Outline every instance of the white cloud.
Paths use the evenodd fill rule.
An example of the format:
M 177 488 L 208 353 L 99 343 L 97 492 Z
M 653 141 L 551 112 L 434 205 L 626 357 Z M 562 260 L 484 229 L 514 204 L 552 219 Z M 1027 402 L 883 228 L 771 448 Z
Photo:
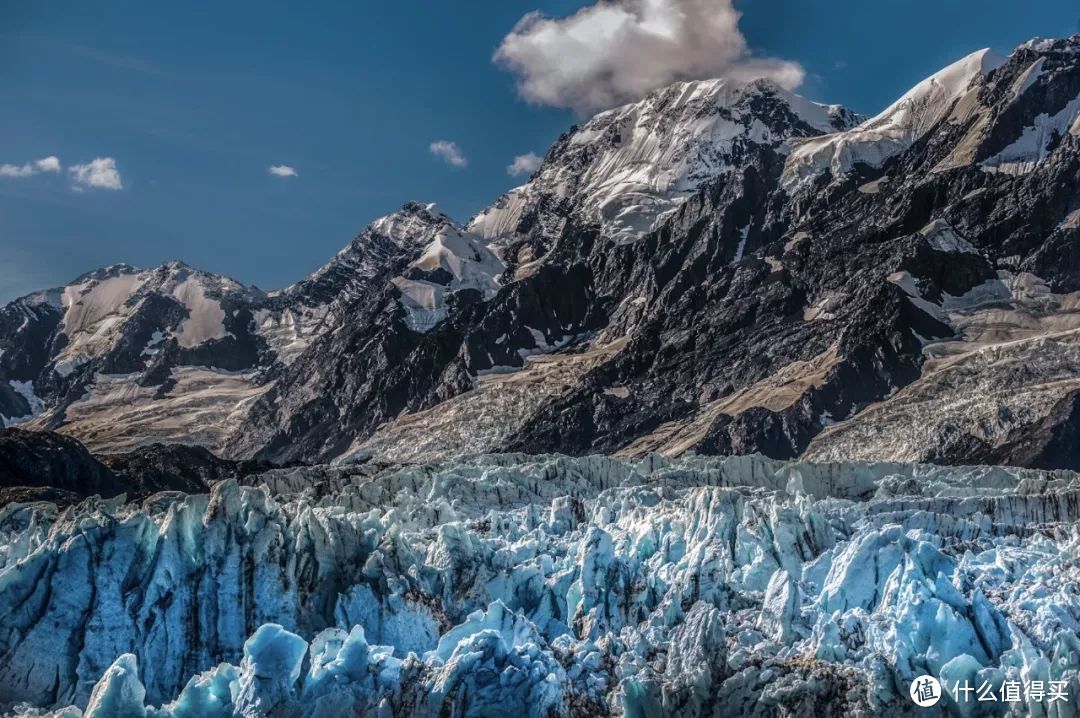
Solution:
M 120 190 L 124 188 L 114 158 L 97 158 L 86 164 L 74 165 L 69 168 L 76 191 L 82 191 L 88 188 L 96 188 L 112 190 Z
M 6 164 L 0 165 L 0 177 L 15 178 L 27 177 L 47 172 L 59 172 L 61 168 L 60 160 L 54 156 L 49 156 L 35 161 L 26 163 L 22 165 L 16 165 Z
M 513 162 L 507 166 L 506 170 L 509 175 L 516 177 L 526 175 L 530 175 L 538 169 L 543 161 L 543 158 L 532 152 L 523 155 L 515 156 Z
M 268 172 L 274 176 L 283 177 L 298 177 L 298 174 L 293 167 L 286 165 L 273 165 L 268 167 Z
M 439 140 L 432 142 L 429 146 L 429 151 L 435 156 L 441 159 L 450 165 L 456 167 L 465 167 L 469 162 L 457 144 L 453 141 Z
M 738 26 L 739 15 L 730 0 L 601 0 L 565 18 L 549 18 L 535 12 L 525 15 L 503 40 L 493 59 L 518 76 L 518 91 L 528 102 L 572 109 L 582 114 L 637 100 L 652 90 L 682 80 L 728 77 L 742 81 L 765 76 L 790 89 L 801 84 L 805 73 L 800 64 L 777 59 L 752 57 Z

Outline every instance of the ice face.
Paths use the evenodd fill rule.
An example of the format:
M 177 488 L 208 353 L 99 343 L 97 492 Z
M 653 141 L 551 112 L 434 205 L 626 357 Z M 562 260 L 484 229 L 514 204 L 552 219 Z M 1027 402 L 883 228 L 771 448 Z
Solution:
M 73 715 L 159 718 L 370 715 L 675 716 L 911 713 L 908 685 L 920 674 L 952 681 L 1062 680 L 1080 698 L 1080 600 L 1074 590 L 1080 574 L 1080 476 L 1071 473 L 898 464 L 784 464 L 756 457 L 619 460 L 608 458 L 504 455 L 406 467 L 312 467 L 268 472 L 251 487 L 224 481 L 208 496 L 161 495 L 134 506 L 91 499 L 62 513 L 42 504 L 0 508 L 0 706 L 27 716 L 58 709 Z M 1014 706 L 1015 715 L 1039 714 L 1034 703 Z M 975 710 L 946 698 L 946 707 L 961 715 Z

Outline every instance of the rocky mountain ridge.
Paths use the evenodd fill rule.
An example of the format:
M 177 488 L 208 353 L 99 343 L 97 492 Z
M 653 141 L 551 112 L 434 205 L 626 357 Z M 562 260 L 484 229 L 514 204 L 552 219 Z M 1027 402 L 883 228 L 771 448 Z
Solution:
M 269 294 L 175 267 L 142 273 L 122 267 L 13 302 L 0 312 L 0 414 L 77 435 L 94 448 L 129 449 L 161 439 L 199 444 L 232 457 L 285 461 L 341 461 L 374 456 L 422 459 L 498 450 L 620 453 L 764 453 L 772 456 L 1010 463 L 1042 467 L 1075 466 L 1076 313 L 1080 260 L 1074 249 L 1080 228 L 1080 38 L 1025 43 L 1006 58 L 981 50 L 934 74 L 877 116 L 864 121 L 842 108 L 813 104 L 765 82 L 702 81 L 665 88 L 634 104 L 603 113 L 558 139 L 534 177 L 462 227 L 427 205 L 412 204 L 373 224 L 324 268 L 287 290 Z M 437 428 L 444 441 L 416 442 Z M 476 431 L 450 430 L 464 420 Z

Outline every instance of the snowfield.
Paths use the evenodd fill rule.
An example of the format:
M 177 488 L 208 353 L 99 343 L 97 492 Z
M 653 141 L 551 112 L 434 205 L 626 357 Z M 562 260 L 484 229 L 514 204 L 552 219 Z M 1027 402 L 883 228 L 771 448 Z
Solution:
M 788 157 L 784 174 L 784 183 L 789 189 L 816 176 L 827 168 L 837 178 L 861 163 L 880 168 L 889 159 L 903 152 L 945 119 L 957 120 L 966 119 L 957 107 L 976 81 L 1003 64 L 1006 58 L 987 48 L 967 56 L 920 82 L 882 112 L 852 129 L 812 138 L 799 143 Z
M 597 114 L 557 143 L 529 183 L 509 191 L 496 204 L 474 217 L 468 229 L 499 246 L 518 235 L 522 220 L 541 206 L 573 203 L 586 221 L 599 223 L 604 236 L 618 243 L 633 242 L 671 216 L 693 193 L 717 178 L 733 173 L 750 146 L 769 146 L 785 154 L 794 138 L 839 130 L 854 124 L 855 116 L 840 106 L 818 104 L 791 93 L 768 80 L 743 82 L 727 79 L 679 82 L 648 94 L 643 100 Z M 549 218 L 551 226 L 543 227 L 541 234 L 558 235 L 562 223 Z M 762 105 L 771 106 L 770 125 L 761 120 Z
M 621 460 L 601 457 L 486 455 L 463 461 L 400 467 L 362 465 L 274 470 L 246 486 L 224 481 L 208 497 L 160 493 L 137 506 L 93 499 L 60 513 L 49 505 L 9 505 L 0 512 L 0 702 L 12 715 L 181 717 L 250 716 L 828 716 L 922 715 L 907 696 L 912 679 L 925 673 L 952 682 L 1065 681 L 1071 702 L 995 703 L 994 715 L 1074 716 L 1080 695 L 1080 531 L 1080 474 L 905 464 L 786 464 L 755 457 Z M 962 715 L 984 714 L 984 705 L 944 700 L 938 709 Z

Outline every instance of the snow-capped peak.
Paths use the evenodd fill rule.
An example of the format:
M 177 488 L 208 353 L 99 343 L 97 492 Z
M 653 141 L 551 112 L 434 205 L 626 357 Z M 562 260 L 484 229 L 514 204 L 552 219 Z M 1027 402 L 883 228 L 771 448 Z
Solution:
M 452 219 L 439 210 L 438 206 L 433 203 L 424 204 L 416 202 L 408 202 L 398 211 L 380 218 L 371 223 L 361 236 L 373 234 L 378 234 L 387 238 L 400 245 L 425 245 L 431 241 L 435 234 L 445 228 L 456 224 Z
M 482 238 L 461 228 L 442 215 L 447 221 L 441 222 L 436 232 L 417 259 L 411 262 L 404 274 L 393 278 L 393 282 L 400 292 L 399 301 L 406 311 L 408 325 L 416 331 L 428 331 L 445 318 L 448 312 L 447 300 L 452 293 L 473 289 L 483 301 L 490 298 L 498 291 L 498 276 L 506 269 L 502 262 L 486 244 Z
M 307 305 L 325 304 L 351 294 L 347 289 L 358 279 L 368 278 L 379 272 L 384 259 L 390 255 L 427 246 L 444 227 L 457 227 L 453 220 L 439 210 L 436 204 L 409 201 L 393 213 L 377 218 L 365 227 L 350 243 L 346 245 L 328 262 L 314 271 L 303 280 L 271 295 L 277 297 L 289 298 Z
M 221 300 L 226 293 L 258 294 L 230 278 L 198 270 L 178 261 L 172 261 L 150 270 L 140 270 L 128 265 L 114 265 L 83 275 L 60 290 L 61 304 L 63 311 L 62 327 L 68 343 L 55 359 L 56 372 L 64 376 L 78 365 L 110 350 L 122 335 L 122 325 L 136 315 L 142 302 L 151 296 L 167 297 L 183 305 L 187 311 L 187 317 L 175 329 L 176 338 L 182 347 L 194 347 L 212 339 L 222 339 L 226 334 Z
M 983 49 L 969 55 L 921 81 L 879 114 L 851 129 L 801 141 L 788 156 L 784 177 L 785 185 L 790 187 L 827 169 L 837 176 L 849 172 L 858 162 L 876 167 L 912 146 L 923 135 L 949 116 L 958 102 L 972 87 L 973 82 L 984 77 L 1005 62 L 1007 58 L 989 49 Z
M 841 107 L 816 104 L 765 80 L 738 82 L 726 78 L 676 83 L 653 92 L 640 101 L 603 112 L 561 138 L 550 151 L 531 182 L 510 192 L 471 221 L 468 229 L 493 242 L 515 238 L 526 217 L 536 219 L 525 223 L 550 237 L 560 232 L 560 219 L 545 216 L 545 206 L 571 203 L 577 221 L 600 226 L 604 235 L 618 242 L 630 241 L 653 228 L 701 186 L 738 168 L 753 148 L 766 146 L 785 153 L 791 140 L 849 127 L 855 116 Z

